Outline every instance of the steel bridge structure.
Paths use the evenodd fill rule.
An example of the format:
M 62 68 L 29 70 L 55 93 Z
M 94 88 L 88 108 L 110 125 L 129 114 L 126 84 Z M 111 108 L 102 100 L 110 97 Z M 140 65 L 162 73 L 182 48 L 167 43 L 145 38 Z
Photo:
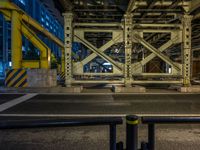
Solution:
M 57 0 L 53 2 L 63 15 L 64 21 L 64 43 L 48 31 L 32 18 L 8 0 L 1 0 L 0 11 L 6 19 L 11 21 L 12 25 L 12 40 L 11 44 L 13 69 L 30 68 L 50 69 L 50 59 L 51 51 L 47 45 L 41 41 L 37 34 L 38 32 L 44 35 L 61 48 L 62 52 L 62 67 L 61 71 L 65 74 L 65 83 L 66 87 L 72 87 L 73 85 L 96 84 L 119 84 L 129 88 L 135 85 L 146 84 L 179 84 L 185 87 L 190 87 L 191 83 L 193 68 L 193 64 L 194 60 L 200 60 L 199 32 L 200 28 L 199 22 L 200 14 L 200 0 L 129 0 L 125 1 L 121 0 Z M 28 61 L 22 60 L 22 54 L 21 50 L 22 44 L 22 34 L 40 50 L 40 60 L 36 61 Z M 75 44 L 79 44 L 78 50 L 75 54 L 73 50 Z
M 193 51 L 194 47 L 198 52 L 198 23 L 199 14 L 198 9 L 200 5 L 200 1 L 196 0 L 146 0 L 114 1 L 110 0 L 98 1 L 88 0 L 84 1 L 80 0 L 68 1 L 61 1 L 65 6 L 71 6 L 64 9 L 65 51 L 65 83 L 68 87 L 74 84 L 97 83 L 107 83 L 112 84 L 117 83 L 122 84 L 126 87 L 131 87 L 132 85 L 153 83 L 158 84 L 181 84 L 184 86 L 191 86 L 192 67 Z M 89 50 L 89 54 L 81 60 L 72 60 L 72 53 L 71 51 L 73 42 L 81 43 L 85 48 Z M 84 66 L 90 63 L 90 67 L 93 62 L 97 63 L 103 67 L 107 71 L 88 71 L 84 69 Z M 112 65 L 112 67 L 108 68 L 102 64 L 106 62 Z M 149 65 L 151 68 L 156 67 L 157 71 L 149 69 Z M 193 43 L 193 40 L 196 37 Z

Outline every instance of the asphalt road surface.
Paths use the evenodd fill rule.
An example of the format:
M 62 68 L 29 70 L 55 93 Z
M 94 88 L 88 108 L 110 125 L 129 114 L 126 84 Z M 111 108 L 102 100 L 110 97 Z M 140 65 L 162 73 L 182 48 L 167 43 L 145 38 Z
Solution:
M 28 119 L 59 118 L 79 117 L 116 116 L 120 116 L 124 117 L 127 114 L 150 115 L 196 115 L 200 114 L 200 94 L 179 94 L 175 93 L 171 94 L 126 94 L 125 95 L 119 94 L 83 94 L 75 95 L 47 94 L 40 95 L 42 94 L 0 94 L 0 117 L 1 123 L 6 120 Z M 109 128 L 104 126 L 99 126 L 95 127 L 77 127 L 55 128 L 48 129 L 46 128 L 33 129 L 3 130 L 0 131 L 0 150 L 48 150 L 46 149 L 55 150 L 96 150 L 109 149 Z M 158 125 L 156 128 L 156 150 L 200 150 L 200 125 Z M 117 141 L 123 141 L 125 144 L 125 124 L 117 126 Z M 139 132 L 139 141 L 146 141 L 147 137 L 147 127 L 144 125 L 140 125 Z

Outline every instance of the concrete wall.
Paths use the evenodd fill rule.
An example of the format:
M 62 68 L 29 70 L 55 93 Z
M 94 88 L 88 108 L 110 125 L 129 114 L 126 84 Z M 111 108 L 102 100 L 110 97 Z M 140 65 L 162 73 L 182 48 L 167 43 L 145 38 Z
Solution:
M 57 71 L 54 69 L 29 69 L 31 70 L 27 70 L 28 80 L 28 87 L 53 87 L 57 86 Z

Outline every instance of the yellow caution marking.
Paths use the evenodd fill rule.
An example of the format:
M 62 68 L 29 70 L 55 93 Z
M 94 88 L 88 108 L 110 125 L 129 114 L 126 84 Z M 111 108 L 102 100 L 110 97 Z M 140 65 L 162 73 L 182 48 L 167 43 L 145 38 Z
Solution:
M 25 69 L 14 69 L 7 71 L 7 73 L 5 83 L 7 87 L 26 87 L 28 86 L 27 79 L 27 73 Z
M 126 120 L 126 123 L 129 124 L 134 125 L 139 124 L 139 120 L 132 121 L 128 120 Z

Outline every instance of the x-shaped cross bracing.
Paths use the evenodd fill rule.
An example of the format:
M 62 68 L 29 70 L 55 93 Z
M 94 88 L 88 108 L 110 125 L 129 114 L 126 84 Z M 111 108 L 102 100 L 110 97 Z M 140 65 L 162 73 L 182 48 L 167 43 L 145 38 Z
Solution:
M 117 70 L 122 71 L 123 66 L 120 63 L 116 62 L 111 58 L 104 53 L 105 49 L 106 50 L 113 45 L 119 42 L 122 42 L 123 40 L 123 38 L 121 32 L 120 32 L 117 34 L 113 34 L 113 36 L 111 40 L 101 47 L 99 48 L 97 48 L 91 44 L 91 43 L 84 39 L 84 31 L 79 31 L 77 35 L 75 32 L 74 38 L 75 36 L 75 41 L 80 42 L 86 46 L 88 48 L 94 52 L 88 56 L 80 62 L 79 63 L 75 63 L 74 68 L 77 70 L 82 69 L 82 66 L 88 63 L 92 60 L 98 56 L 99 56 L 105 60 L 113 65 Z M 79 65 L 80 64 L 82 65 Z
M 165 55 L 162 52 L 166 50 L 166 49 L 170 47 L 174 44 L 179 40 L 179 37 L 177 36 L 174 38 L 170 40 L 166 43 L 162 45 L 159 49 L 156 48 L 146 41 L 141 37 L 139 36 L 141 35 L 135 34 L 133 36 L 134 40 L 141 44 L 146 48 L 152 52 L 152 54 L 151 54 L 145 58 L 145 59 L 140 62 L 139 61 L 139 65 L 135 65 L 136 69 L 137 69 L 142 66 L 143 66 L 149 62 L 151 60 L 157 56 L 170 65 L 176 70 L 179 71 L 181 70 L 181 68 L 169 58 Z

